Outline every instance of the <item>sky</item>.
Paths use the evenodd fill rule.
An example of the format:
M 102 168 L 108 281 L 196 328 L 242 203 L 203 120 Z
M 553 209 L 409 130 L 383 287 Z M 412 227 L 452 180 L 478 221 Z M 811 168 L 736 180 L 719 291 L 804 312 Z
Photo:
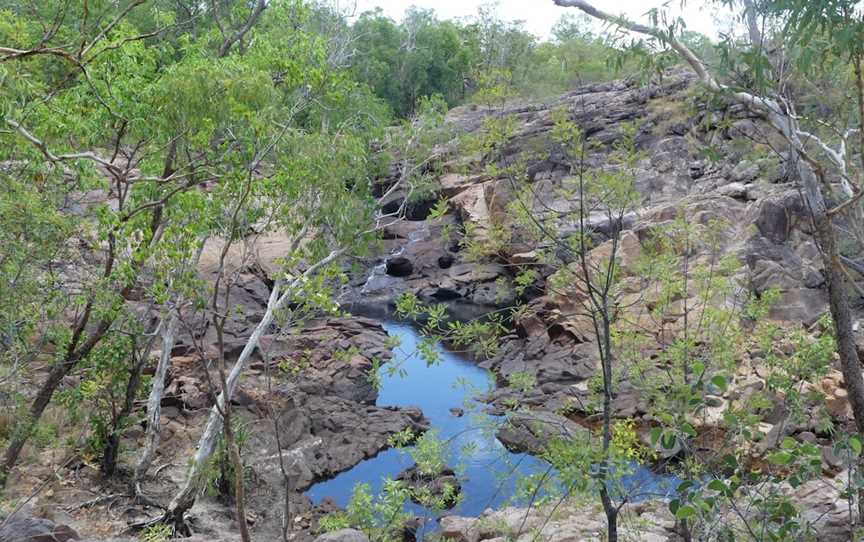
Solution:
M 645 14 L 649 9 L 667 4 L 671 13 L 683 16 L 688 28 L 716 39 L 718 28 L 716 21 L 717 9 L 712 13 L 702 7 L 703 2 L 690 0 L 682 13 L 679 0 L 596 0 L 594 6 L 614 14 L 623 14 L 634 20 L 649 22 Z M 379 7 L 389 16 L 396 20 L 400 20 L 406 8 L 413 6 L 435 9 L 440 19 L 469 17 L 477 13 L 477 9 L 480 5 L 489 4 L 489 0 L 334 0 L 344 7 L 352 10 L 356 2 L 356 14 Z M 498 0 L 498 12 L 504 20 L 524 20 L 526 29 L 542 38 L 549 37 L 549 31 L 560 16 L 568 12 L 581 13 L 574 8 L 563 8 L 555 5 L 552 0 Z

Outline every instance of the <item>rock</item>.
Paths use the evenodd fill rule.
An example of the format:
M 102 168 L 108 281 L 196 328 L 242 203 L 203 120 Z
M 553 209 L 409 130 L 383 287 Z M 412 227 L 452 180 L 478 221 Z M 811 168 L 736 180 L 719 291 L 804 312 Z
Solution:
M 398 277 L 406 277 L 411 275 L 414 271 L 412 262 L 404 257 L 394 257 L 387 260 L 386 265 L 386 273 L 391 276 Z
M 550 505 L 527 509 L 510 507 L 499 510 L 487 510 L 478 519 L 456 516 L 446 516 L 440 519 L 442 539 L 457 542 L 501 541 L 524 542 L 599 542 L 605 539 L 606 519 L 596 504 L 578 505 L 566 504 L 554 508 Z M 674 522 L 665 503 L 657 501 L 623 506 L 621 512 L 634 521 L 619 522 L 619 535 L 621 540 L 635 540 L 651 542 L 664 542 L 677 539 L 673 534 Z
M 404 482 L 411 490 L 411 499 L 418 504 L 425 505 L 432 504 L 425 499 L 441 499 L 441 504 L 448 509 L 456 505 L 460 499 L 461 485 L 453 469 L 445 467 L 439 472 L 431 474 L 421 472 L 417 467 L 413 466 L 401 472 L 395 479 Z
M 829 445 L 825 445 L 821 447 L 821 455 L 824 464 L 831 468 L 839 470 L 847 466 L 844 458 L 837 455 L 834 451 L 833 446 Z
M 737 164 L 732 170 L 729 175 L 730 179 L 734 182 L 742 183 L 751 181 L 757 177 L 759 173 L 759 166 L 747 160 L 744 160 Z
M 797 434 L 799 441 L 812 444 L 817 442 L 817 438 L 815 434 L 809 431 L 805 431 Z
M 456 258 L 451 254 L 448 253 L 441 256 L 437 260 L 439 268 L 444 269 L 449 269 L 453 264 Z
M 718 188 L 717 193 L 721 195 L 735 199 L 739 199 L 743 200 L 747 199 L 747 186 L 740 182 L 733 182 Z
M 314 540 L 314 542 L 369 542 L 369 539 L 363 532 L 352 529 L 340 529 L 342 530 L 335 531 L 321 535 Z
M 573 439 L 584 437 L 588 434 L 588 430 L 563 416 L 549 412 L 541 411 L 532 411 L 530 412 L 516 412 L 508 414 L 506 420 L 496 432 L 496 436 L 509 451 L 516 452 L 527 452 L 535 454 L 541 453 L 553 438 Z
M 537 251 L 532 250 L 532 251 L 517 253 L 510 255 L 509 260 L 511 264 L 518 265 L 532 264 L 537 263 L 539 255 L 538 255 Z
M 476 522 L 476 518 L 468 518 L 456 516 L 446 516 L 440 519 L 441 536 L 445 540 L 456 542 L 477 542 L 479 539 L 479 528 L 475 526 Z
M 81 540 L 78 534 L 70 527 L 66 525 L 59 525 L 47 519 L 30 517 L 16 517 L 9 520 L 0 530 L 0 542 L 61 542 Z

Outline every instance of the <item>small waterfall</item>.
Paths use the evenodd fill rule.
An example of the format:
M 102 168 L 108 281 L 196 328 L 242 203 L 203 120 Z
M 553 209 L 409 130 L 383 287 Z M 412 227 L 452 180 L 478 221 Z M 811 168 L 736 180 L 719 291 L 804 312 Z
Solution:
M 405 253 L 407 247 L 417 242 L 424 240 L 430 236 L 429 225 L 424 222 L 422 226 L 412 231 L 408 235 L 407 242 L 394 249 L 381 263 L 373 267 L 369 275 L 360 290 L 361 294 L 366 294 L 372 291 L 372 287 L 376 278 L 386 275 L 386 260 L 400 256 Z

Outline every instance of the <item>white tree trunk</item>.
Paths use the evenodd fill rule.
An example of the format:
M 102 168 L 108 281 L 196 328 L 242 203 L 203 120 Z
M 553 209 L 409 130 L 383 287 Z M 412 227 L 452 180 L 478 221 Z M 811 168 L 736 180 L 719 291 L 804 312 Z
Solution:
M 212 406 L 209 418 L 199 441 L 197 451 L 188 471 L 185 483 L 171 501 L 166 516 L 177 525 L 182 524 L 183 520 L 182 516 L 194 503 L 196 495 L 200 487 L 200 479 L 206 463 L 214 451 L 223 427 L 223 420 L 220 411 L 232 396 L 240 378 L 251 356 L 257 347 L 261 338 L 273 322 L 276 312 L 282 309 L 298 288 L 321 268 L 336 260 L 346 249 L 333 250 L 327 256 L 308 268 L 303 274 L 292 281 L 280 295 L 284 281 L 280 278 L 276 281 L 270 295 L 264 315 L 245 344 L 227 379 L 227 389 L 218 396 L 216 405 Z
M 279 297 L 281 281 L 277 281 L 268 300 L 267 308 L 263 317 L 247 341 L 241 353 L 228 376 L 226 384 L 227 388 L 217 397 L 217 404 L 212 407 L 206 426 L 199 440 L 197 451 L 187 474 L 185 484 L 174 497 L 168 507 L 169 514 L 175 515 L 184 512 L 189 509 L 194 502 L 195 496 L 199 488 L 199 480 L 205 464 L 214 451 L 223 427 L 223 419 L 220 411 L 233 394 L 240 376 L 253 352 L 257 347 L 262 336 L 269 327 L 273 320 L 276 312 L 284 299 Z
M 136 489 L 140 494 L 139 485 L 141 480 L 147 473 L 160 442 L 161 422 L 161 401 L 164 393 L 166 376 L 170 364 L 171 352 L 174 346 L 176 330 L 179 323 L 179 313 L 174 311 L 167 324 L 162 326 L 162 349 L 159 361 L 154 375 L 150 394 L 148 398 L 147 409 L 147 425 L 144 449 L 134 472 L 134 484 Z

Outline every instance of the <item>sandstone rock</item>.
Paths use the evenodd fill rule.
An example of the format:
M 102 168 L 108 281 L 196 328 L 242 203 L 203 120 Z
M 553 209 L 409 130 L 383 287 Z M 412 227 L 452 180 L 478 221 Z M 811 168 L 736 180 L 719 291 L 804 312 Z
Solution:
M 65 525 L 59 525 L 47 519 L 28 517 L 16 517 L 6 522 L 4 526 L 0 528 L 0 542 L 63 542 L 81 540 L 78 534 L 72 529 Z
M 557 438 L 574 439 L 585 437 L 589 431 L 574 422 L 562 416 L 550 412 L 539 411 L 535 412 L 515 412 L 508 415 L 506 420 L 496 432 L 496 437 L 512 452 L 528 452 L 536 454 L 543 451 L 550 441 Z
M 479 529 L 475 526 L 476 520 L 473 518 L 467 518 L 455 516 L 444 516 L 440 521 L 441 535 L 443 539 L 455 542 L 475 542 L 479 541 Z
M 740 182 L 733 182 L 719 188 L 717 191 L 718 194 L 735 199 L 740 199 L 744 200 L 747 199 L 748 187 Z
M 335 531 L 321 535 L 316 538 L 314 542 L 369 542 L 369 539 L 363 532 L 352 529 L 340 529 L 342 530 Z
M 759 173 L 759 166 L 747 160 L 744 160 L 737 164 L 731 171 L 729 175 L 730 179 L 734 182 L 742 183 L 751 181 L 757 177 Z

